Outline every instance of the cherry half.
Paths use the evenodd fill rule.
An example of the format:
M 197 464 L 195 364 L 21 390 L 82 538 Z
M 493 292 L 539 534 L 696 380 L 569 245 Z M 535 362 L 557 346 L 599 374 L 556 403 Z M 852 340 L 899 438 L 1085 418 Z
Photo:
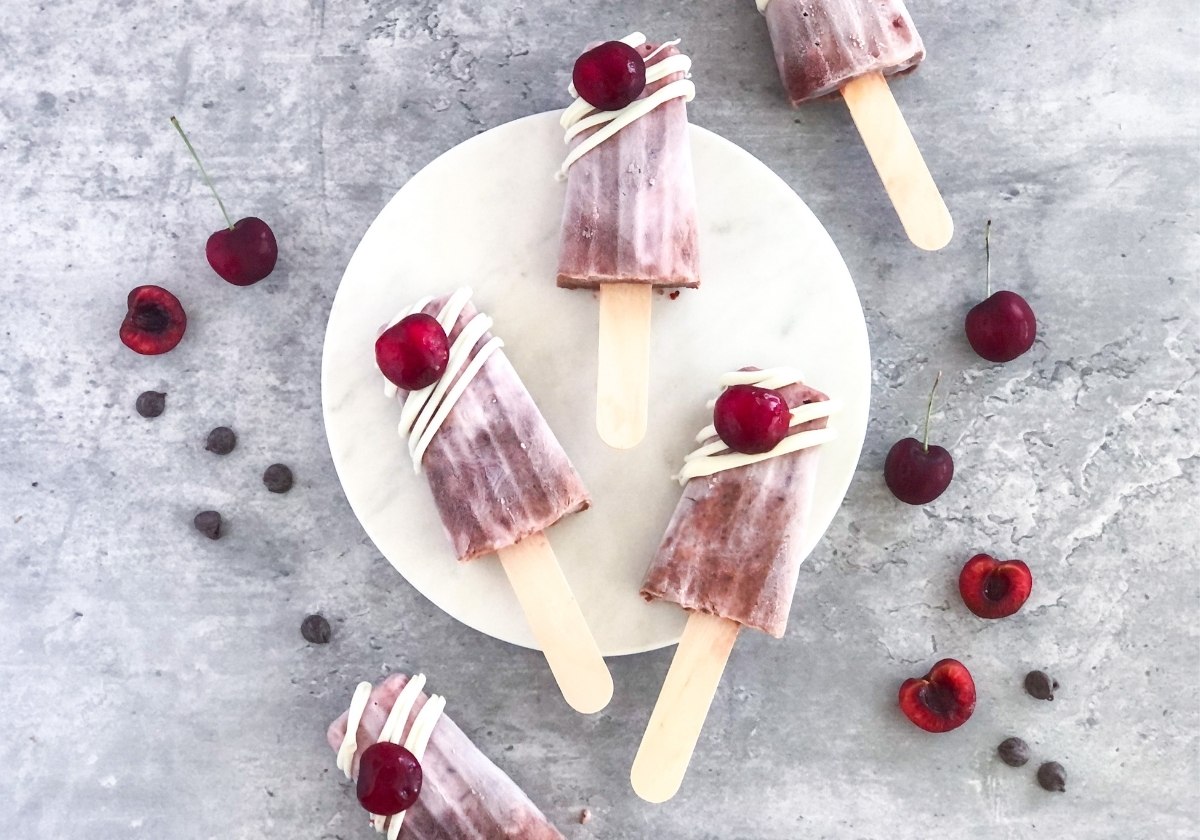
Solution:
M 717 399 L 714 410 L 714 423 L 718 436 L 733 451 L 745 454 L 759 454 L 769 452 L 787 436 L 790 427 L 791 415 L 787 402 L 779 392 L 751 385 L 739 384 L 727 388 Z
M 256 217 L 247 217 L 233 222 L 205 170 L 201 161 L 176 117 L 172 116 L 170 121 L 182 138 L 216 200 L 228 226 L 213 233 L 206 243 L 206 258 L 216 273 L 229 283 L 239 286 L 251 285 L 267 277 L 274 269 L 278 255 L 277 243 L 273 233 L 267 223 Z
M 953 659 L 943 659 L 935 664 L 923 678 L 906 678 L 899 690 L 899 704 L 902 711 L 913 724 L 926 731 L 934 733 L 948 732 L 959 727 L 971 717 L 976 704 L 976 690 L 971 674 L 961 662 Z
M 446 333 L 436 318 L 424 313 L 415 313 L 404 318 L 381 334 L 375 344 L 376 361 L 380 370 L 387 379 L 400 388 L 410 391 L 422 389 L 436 382 L 446 370 L 449 354 L 449 342 Z
M 391 816 L 406 810 L 417 801 L 423 783 L 423 770 L 418 760 L 406 747 L 386 741 L 381 741 L 371 745 L 364 752 L 360 762 L 356 790 L 358 801 L 370 813 L 383 816 Z
M 990 253 L 990 231 L 991 223 L 989 219 L 985 228 L 985 240 L 987 287 L 987 297 L 968 312 L 965 323 L 965 330 L 968 341 L 977 354 L 988 361 L 1000 363 L 1011 361 L 1029 350 L 1036 339 L 1036 320 L 1033 310 L 1025 299 L 1015 292 L 1004 290 L 991 293 Z
M 128 309 L 119 331 L 120 340 L 132 350 L 143 355 L 158 355 L 172 350 L 180 341 L 185 333 L 187 321 L 185 312 L 179 300 L 170 291 L 155 285 L 145 285 L 134 288 L 129 294 L 127 300 Z
M 620 41 L 608 41 L 581 54 L 574 64 L 572 81 L 578 95 L 594 107 L 603 111 L 618 110 L 627 106 L 641 95 L 646 85 L 646 70 L 645 61 L 636 49 Z
M 946 490 L 952 479 L 954 470 L 953 458 L 943 446 L 929 446 L 929 427 L 934 395 L 941 376 L 939 371 L 930 394 L 925 421 L 924 438 L 923 443 L 911 437 L 902 439 L 892 446 L 885 460 L 884 471 L 885 482 L 895 497 L 909 505 L 921 505 L 935 500 Z
M 970 611 L 981 618 L 996 619 L 1012 615 L 1019 611 L 1031 593 L 1033 582 L 1031 572 L 1026 564 L 1019 560 L 999 561 L 989 555 L 980 553 L 968 560 L 961 570 L 958 583 L 961 597 Z

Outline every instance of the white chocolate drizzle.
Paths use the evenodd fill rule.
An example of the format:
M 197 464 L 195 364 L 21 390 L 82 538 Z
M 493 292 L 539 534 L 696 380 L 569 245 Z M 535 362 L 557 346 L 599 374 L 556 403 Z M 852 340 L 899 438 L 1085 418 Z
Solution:
M 361 682 L 356 688 L 348 711 L 347 726 L 346 734 L 338 751 L 336 766 L 345 773 L 348 779 L 352 775 L 353 759 L 357 752 L 357 730 L 371 693 L 372 685 L 368 682 Z
M 493 325 L 492 318 L 478 312 L 464 327 L 450 348 L 446 370 L 438 380 L 425 388 L 409 393 L 402 408 L 398 429 L 399 436 L 407 441 L 415 472 L 419 472 L 424 454 L 456 403 L 493 353 L 505 345 L 501 339 L 493 337 L 471 358 L 474 347 Z M 448 337 L 473 293 L 471 289 L 463 287 L 450 296 L 436 317 Z M 433 299 L 425 297 L 398 313 L 388 324 L 388 329 L 409 315 L 422 311 Z M 385 378 L 384 395 L 394 400 L 400 388 Z
M 426 682 L 426 678 L 422 673 L 411 677 L 397 697 L 380 733 L 378 741 L 399 744 L 416 701 Z M 338 752 L 337 765 L 349 779 L 352 774 L 354 757 L 357 752 L 357 731 L 372 690 L 371 682 L 362 682 L 356 688 L 348 713 L 346 734 Z M 445 707 L 445 698 L 434 694 L 427 701 L 414 720 L 402 745 L 420 761 L 423 756 L 435 726 Z M 391 816 L 371 814 L 371 823 L 378 833 L 386 831 L 388 840 L 397 840 L 406 812 Z
M 688 103 L 695 97 L 695 85 L 690 79 L 691 58 L 682 54 L 674 54 L 646 68 L 646 86 L 674 73 L 683 73 L 684 77 L 667 84 L 647 96 L 635 100 L 623 108 L 615 111 L 599 111 L 580 96 L 572 83 L 567 90 L 575 99 L 563 112 L 559 122 L 565 131 L 564 142 L 568 143 L 580 133 L 591 128 L 600 127 L 569 151 L 556 175 L 559 180 L 563 179 L 574 162 L 636 120 L 648 114 L 671 99 L 682 98 Z M 635 32 L 619 40 L 636 49 L 646 43 L 646 38 L 641 32 Z M 681 40 L 677 39 L 660 45 L 643 60 L 648 61 L 661 50 L 678 44 Z
M 676 478 L 682 486 L 692 478 L 712 475 L 727 470 L 760 462 L 828 442 L 836 438 L 836 432 L 828 427 L 790 434 L 768 452 L 756 454 L 735 453 L 718 437 L 715 425 L 709 424 L 695 438 L 700 446 L 685 457 L 683 467 Z M 795 368 L 781 367 L 766 370 L 736 371 L 721 376 L 718 383 L 724 388 L 744 384 L 772 390 L 803 382 L 803 375 Z M 789 428 L 830 416 L 842 408 L 837 400 L 826 400 L 792 407 Z M 709 409 L 715 407 L 716 400 L 708 402 Z

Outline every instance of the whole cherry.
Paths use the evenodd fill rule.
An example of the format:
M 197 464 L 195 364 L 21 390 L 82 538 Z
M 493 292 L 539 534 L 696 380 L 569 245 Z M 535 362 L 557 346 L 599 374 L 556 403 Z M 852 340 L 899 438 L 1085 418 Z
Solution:
M 176 296 L 164 288 L 154 285 L 144 285 L 132 289 L 127 298 L 127 312 L 119 331 L 120 340 L 132 350 L 143 355 L 158 355 L 172 350 L 180 341 L 185 333 L 187 321 L 183 307 Z
M 427 387 L 437 381 L 446 370 L 449 354 L 449 342 L 446 333 L 436 318 L 424 313 L 415 313 L 407 316 L 381 334 L 375 344 L 376 361 L 380 370 L 389 381 L 401 388 L 412 391 Z
M 999 363 L 1008 362 L 1027 352 L 1032 346 L 1036 337 L 1036 320 L 1033 310 L 1025 299 L 1015 292 L 1004 290 L 991 293 L 990 253 L 990 231 L 991 223 L 989 219 L 985 228 L 985 243 L 987 286 L 987 298 L 967 312 L 965 330 L 968 341 L 977 354 L 986 360 Z
M 948 732 L 959 727 L 969 719 L 974 711 L 976 700 L 975 686 L 969 670 L 958 660 L 948 658 L 937 662 L 923 678 L 906 678 L 899 690 L 899 704 L 902 711 L 913 724 L 926 731 L 934 733 Z
M 276 265 L 278 250 L 274 235 L 267 223 L 257 217 L 247 217 L 233 222 L 205 170 L 201 161 L 176 117 L 172 116 L 171 122 L 181 136 L 224 215 L 227 226 L 211 234 L 206 244 L 206 258 L 216 273 L 229 283 L 239 286 L 248 286 L 260 281 L 271 273 Z
M 981 618 L 996 619 L 1012 615 L 1019 611 L 1031 593 L 1033 582 L 1031 572 L 1026 564 L 1019 560 L 999 561 L 989 555 L 981 553 L 974 556 L 964 565 L 960 573 L 958 584 L 961 597 L 970 611 Z
M 910 437 L 902 439 L 892 446 L 885 460 L 884 471 L 885 482 L 895 497 L 909 505 L 921 505 L 935 500 L 946 490 L 952 480 L 954 469 L 953 458 L 943 446 L 929 446 L 930 417 L 935 393 L 941 376 L 940 371 L 931 390 L 926 414 L 923 442 Z
M 417 801 L 423 783 L 423 771 L 417 758 L 405 747 L 385 740 L 371 745 L 364 752 L 359 765 L 359 773 L 356 785 L 357 798 L 362 806 L 372 814 L 390 816 L 405 811 Z
M 604 111 L 618 110 L 625 107 L 639 97 L 646 86 L 646 70 L 645 61 L 636 49 L 621 41 L 610 41 L 601 44 L 581 54 L 574 64 L 572 82 L 578 95 L 597 109 Z
M 780 392 L 751 385 L 741 384 L 729 387 L 718 397 L 714 410 L 714 425 L 720 439 L 733 451 L 745 454 L 759 454 L 769 452 L 787 436 L 791 420 L 790 408 Z

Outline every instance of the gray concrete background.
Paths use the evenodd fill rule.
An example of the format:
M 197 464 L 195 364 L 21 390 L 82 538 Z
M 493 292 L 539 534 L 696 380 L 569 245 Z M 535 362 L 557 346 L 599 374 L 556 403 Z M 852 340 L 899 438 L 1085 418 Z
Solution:
M 792 112 L 783 104 L 762 20 L 743 2 L 283 2 L 138 3 L 84 1 L 5 5 L 0 32 L 0 328 L 0 704 L 8 734 L 0 743 L 0 836 L 7 838 L 364 838 L 371 835 L 323 743 L 324 725 L 344 708 L 355 680 L 398 668 L 423 668 L 453 701 L 456 720 L 572 838 L 1197 837 L 1198 758 L 1197 345 L 1198 28 L 1192 2 L 913 0 L 930 60 L 894 88 L 957 219 L 958 236 L 943 253 L 922 254 L 904 241 L 844 108 L 837 101 Z M 858 476 L 832 529 L 804 568 L 787 638 L 739 641 L 681 795 L 660 808 L 641 804 L 627 786 L 627 770 L 671 651 L 611 661 L 618 693 L 606 712 L 585 720 L 558 701 L 540 656 L 481 637 L 440 614 L 392 571 L 366 539 L 343 498 L 322 437 L 318 370 L 325 318 L 342 270 L 365 227 L 397 188 L 434 156 L 483 129 L 561 104 L 569 64 L 583 42 L 633 30 L 684 38 L 700 89 L 691 117 L 760 156 L 802 194 L 840 246 L 865 303 L 876 365 L 872 420 Z M 280 266 L 265 283 L 243 290 L 217 280 L 202 255 L 219 215 L 166 119 L 175 112 L 191 131 L 233 214 L 265 217 L 280 237 Z M 983 288 L 981 230 L 992 217 L 996 282 L 1027 294 L 1039 316 L 1040 338 L 1030 355 L 1003 367 L 981 363 L 963 341 L 960 321 Z M 954 450 L 959 476 L 941 500 L 919 511 L 893 502 L 879 476 L 887 446 L 916 426 L 935 370 L 947 373 L 934 436 Z M 893 702 L 897 683 L 947 654 L 967 661 L 980 687 L 976 716 L 953 735 L 928 736 L 906 723 Z M 1032 601 L 1017 618 L 985 624 L 966 613 L 953 588 L 957 568 L 973 551 L 1026 558 L 1037 575 Z M 136 358 L 115 337 L 128 289 L 150 281 L 174 289 L 189 310 L 189 335 L 174 353 Z M 1069 768 L 1069 792 L 1052 796 L 994 758 L 994 745 L 1013 733 Z M 1052 705 L 1026 698 L 1019 681 L 1035 665 L 1064 684 Z M 286 497 L 265 493 L 258 475 L 273 460 L 292 464 L 299 483 Z M 334 642 L 312 648 L 297 633 L 301 617 L 316 609 L 334 620 Z M 191 530 L 191 515 L 208 506 L 227 515 L 227 536 L 212 544 Z M 203 434 L 220 423 L 239 431 L 239 449 L 222 460 L 202 451 Z M 151 422 L 133 413 L 135 395 L 150 387 L 169 392 L 167 413 Z

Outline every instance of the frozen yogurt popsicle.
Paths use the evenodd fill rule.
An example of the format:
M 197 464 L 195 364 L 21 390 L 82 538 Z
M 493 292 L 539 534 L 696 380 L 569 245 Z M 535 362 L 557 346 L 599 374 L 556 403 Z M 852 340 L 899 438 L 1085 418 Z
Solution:
M 765 16 L 780 77 L 793 106 L 841 92 L 910 240 L 923 249 L 936 250 L 948 243 L 954 230 L 950 215 L 886 82 L 886 77 L 910 71 L 926 56 L 923 43 L 902 0 L 756 0 L 759 11 Z
M 645 84 L 640 94 L 621 108 L 603 111 L 589 103 L 586 90 L 569 89 L 575 99 L 560 118 L 569 150 L 559 172 L 567 181 L 556 282 L 561 288 L 599 290 L 600 310 L 597 422 L 603 440 L 619 448 L 630 448 L 643 438 L 646 426 L 646 388 L 652 289 L 698 288 L 700 282 L 696 201 L 686 104 L 694 97 L 695 87 L 689 77 L 691 61 L 673 42 L 652 45 L 641 33 L 633 33 L 619 42 L 631 48 L 630 59 L 644 63 Z M 586 52 L 578 61 L 585 62 L 610 44 Z
M 757 0 L 768 26 L 781 79 L 793 105 L 838 92 L 847 82 L 869 73 L 877 72 L 889 76 L 913 69 L 925 56 L 924 45 L 902 0 Z
M 444 529 L 458 559 L 467 561 L 497 552 L 532 629 L 569 704 L 581 712 L 599 711 L 611 697 L 613 683 L 583 615 L 543 532 L 568 514 L 586 509 L 591 501 L 579 476 L 503 351 L 503 342 L 491 334 L 492 319 L 470 305 L 471 290 L 463 288 L 449 295 L 423 299 L 400 312 L 380 337 L 376 347 L 377 362 L 382 364 L 381 343 L 392 358 L 423 351 L 433 338 L 410 327 L 415 322 L 430 324 L 445 348 L 443 367 L 426 386 L 407 391 L 385 377 L 385 395 L 402 401 L 399 428 L 418 471 L 425 472 Z
M 463 289 L 449 295 L 423 300 L 398 315 L 394 323 L 416 311 L 437 317 L 454 349 L 446 373 L 433 385 L 414 395 L 385 381 L 385 395 L 401 400 L 400 436 L 406 438 L 415 463 L 427 478 L 444 528 L 458 559 L 465 561 L 496 553 L 544 530 L 570 514 L 587 509 L 591 501 L 583 482 L 502 349 L 504 343 L 490 333 L 491 318 L 480 314 L 470 302 L 471 290 Z
M 694 85 L 688 77 L 691 62 L 674 43 L 651 44 L 638 32 L 621 40 L 633 47 L 645 62 L 647 82 L 641 96 L 619 111 L 597 111 L 578 95 L 561 119 L 570 149 L 562 169 L 567 185 L 560 242 L 557 282 L 562 289 L 595 288 L 612 283 L 632 283 L 663 288 L 696 288 L 700 283 L 697 241 L 696 202 L 686 104 L 694 95 Z
M 680 784 L 738 630 L 745 625 L 778 637 L 783 636 L 802 559 L 801 548 L 814 490 L 821 445 L 836 437 L 827 420 L 840 406 L 820 392 L 804 384 L 794 368 L 746 369 L 723 376 L 720 382 L 729 392 L 766 393 L 782 415 L 775 436 L 756 450 L 735 451 L 732 435 L 728 442 L 721 437 L 723 400 L 716 403 L 715 422 L 696 437 L 700 447 L 686 458 L 680 476 L 685 489 L 641 588 L 643 598 L 675 602 L 691 613 L 630 775 L 636 792 L 648 801 L 660 802 L 673 796 Z
M 372 815 L 372 824 L 392 840 L 459 840 L 470 837 L 491 840 L 562 840 L 563 836 L 505 773 L 485 756 L 444 712 L 445 698 L 423 694 L 424 675 L 393 674 L 379 684 L 360 683 L 347 711 L 330 725 L 326 739 L 338 755 L 337 766 L 350 778 L 356 778 L 366 748 L 384 739 L 407 747 L 420 762 L 422 779 L 419 795 L 411 807 L 391 817 Z
M 767 633 L 779 639 L 784 633 L 802 558 L 798 550 L 810 508 L 821 443 L 833 438 L 827 424 L 830 409 L 835 407 L 824 394 L 797 381 L 777 388 L 800 422 L 791 429 L 794 442 L 807 444 L 796 451 L 754 461 L 752 456 L 724 455 L 747 463 L 707 475 L 699 474 L 687 479 L 682 496 L 644 581 L 642 595 L 648 600 L 669 600 L 689 610 L 717 616 Z M 697 464 L 705 470 L 721 455 L 693 458 L 684 467 Z

